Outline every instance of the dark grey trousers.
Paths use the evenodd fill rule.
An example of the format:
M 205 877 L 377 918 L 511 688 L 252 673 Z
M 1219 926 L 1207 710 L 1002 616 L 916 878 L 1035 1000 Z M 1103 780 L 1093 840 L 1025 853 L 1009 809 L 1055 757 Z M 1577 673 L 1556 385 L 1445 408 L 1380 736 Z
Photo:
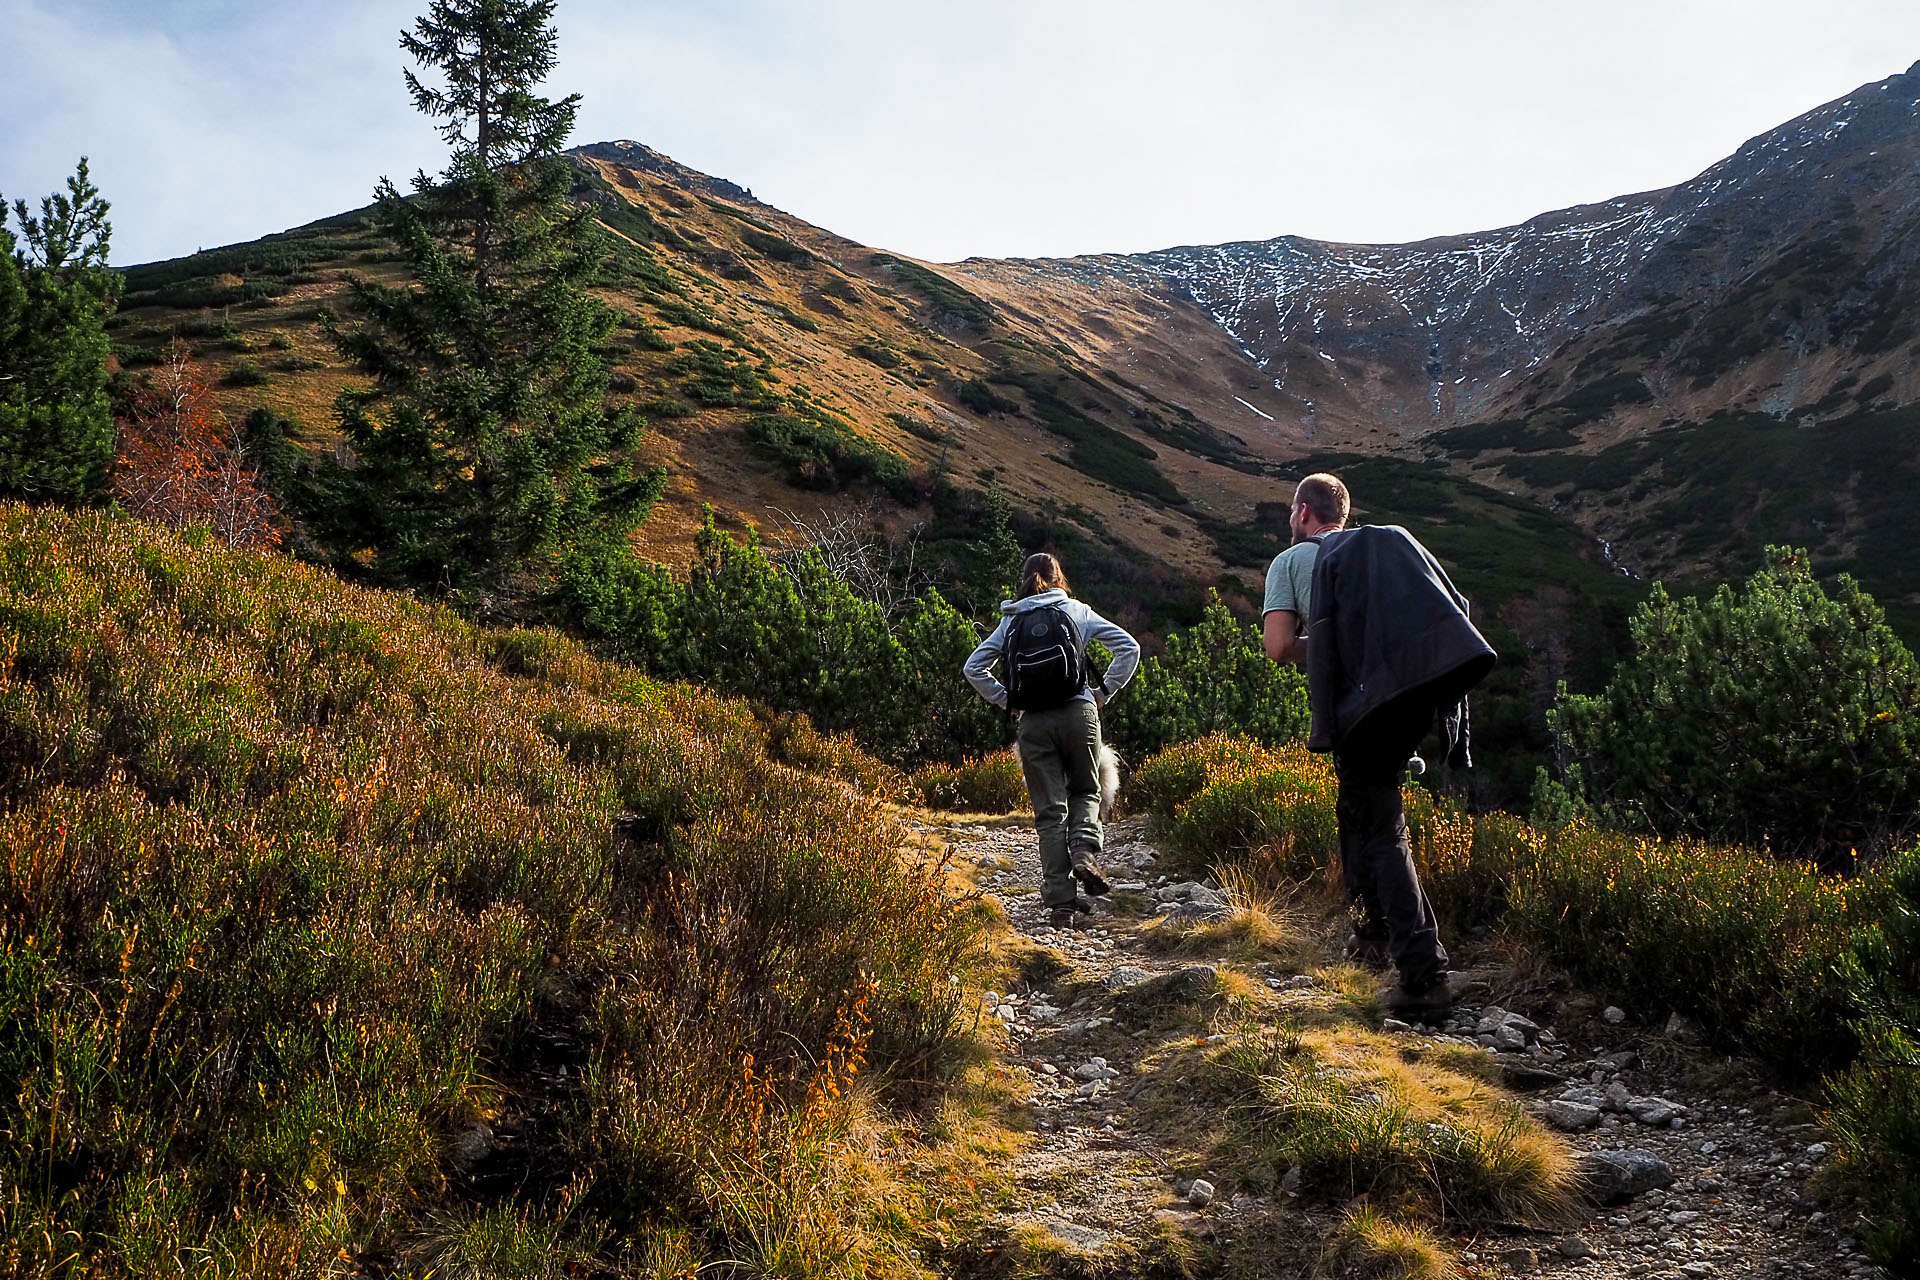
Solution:
M 1097 860 L 1103 847 L 1103 828 L 1099 817 L 1100 793 L 1097 763 L 1101 745 L 1101 727 L 1094 703 L 1077 697 L 1060 708 L 1022 713 L 1017 733 L 1020 758 L 1035 817 L 1043 872 L 1042 901 L 1051 906 L 1072 903 L 1078 890 L 1071 870 L 1077 861 Z
M 1401 788 L 1407 762 L 1434 723 L 1436 707 L 1431 697 L 1416 695 L 1378 708 L 1343 740 L 1333 755 L 1338 787 L 1336 810 L 1344 887 L 1360 914 L 1356 931 L 1362 939 L 1385 939 L 1404 987 L 1419 992 L 1445 979 L 1450 960 L 1439 939 L 1436 917 L 1418 879 L 1412 856 Z

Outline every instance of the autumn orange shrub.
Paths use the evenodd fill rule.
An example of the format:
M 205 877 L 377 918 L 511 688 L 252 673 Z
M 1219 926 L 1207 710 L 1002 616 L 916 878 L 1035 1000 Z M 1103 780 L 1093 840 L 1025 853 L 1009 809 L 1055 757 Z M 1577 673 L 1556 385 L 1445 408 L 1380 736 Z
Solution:
M 245 447 L 211 397 L 187 345 L 176 338 L 163 362 L 135 395 L 130 414 L 119 422 L 113 494 L 134 517 L 178 529 L 191 524 L 206 524 L 228 546 L 256 548 L 277 546 L 282 536 L 279 513 Z

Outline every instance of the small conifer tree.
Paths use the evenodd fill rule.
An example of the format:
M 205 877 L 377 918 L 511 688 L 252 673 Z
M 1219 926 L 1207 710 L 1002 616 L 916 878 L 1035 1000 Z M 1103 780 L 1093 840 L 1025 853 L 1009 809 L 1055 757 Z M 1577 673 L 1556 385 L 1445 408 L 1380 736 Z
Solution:
M 108 204 L 90 181 L 87 160 L 82 157 L 64 192 L 43 198 L 37 218 L 23 200 L 12 205 L 25 247 L 4 227 L 5 201 L 0 199 L 0 496 L 73 506 L 95 502 L 105 494 L 115 435 L 106 383 L 109 346 L 104 327 L 117 295 L 117 277 L 106 269 L 109 241 Z
M 552 102 L 535 91 L 555 65 L 554 0 L 437 0 L 400 43 L 441 85 L 405 75 L 416 107 L 439 123 L 454 155 L 438 181 L 420 172 L 408 197 L 383 178 L 377 189 L 377 221 L 402 251 L 415 283 L 398 287 L 354 279 L 350 293 L 361 322 L 333 326 L 337 345 L 373 382 L 340 396 L 337 411 L 354 459 L 313 487 L 312 524 L 344 568 L 381 583 L 445 591 L 483 615 L 513 614 L 549 587 L 561 565 L 588 549 L 619 542 L 646 513 L 663 485 L 659 472 L 636 472 L 629 459 L 642 423 L 630 409 L 608 406 L 609 370 L 596 352 L 616 321 L 610 310 L 585 293 L 601 245 L 585 208 L 571 205 L 572 168 L 559 152 L 573 125 L 578 95 Z

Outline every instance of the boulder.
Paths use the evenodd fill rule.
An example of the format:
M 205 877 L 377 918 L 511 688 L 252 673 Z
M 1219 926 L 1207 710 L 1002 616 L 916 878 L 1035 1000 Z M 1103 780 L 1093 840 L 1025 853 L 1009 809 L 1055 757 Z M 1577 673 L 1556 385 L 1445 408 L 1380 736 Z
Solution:
M 1601 1203 L 1612 1203 L 1630 1199 L 1651 1190 L 1665 1188 L 1673 1183 L 1674 1175 L 1667 1163 L 1655 1154 L 1642 1148 L 1623 1151 L 1596 1151 L 1587 1153 L 1580 1161 L 1578 1172 L 1590 1197 Z
M 1571 1132 L 1589 1129 L 1599 1122 L 1600 1112 L 1598 1107 L 1565 1099 L 1556 1099 L 1546 1105 L 1546 1118 L 1554 1127 Z
M 1683 1108 L 1667 1100 L 1656 1097 L 1630 1099 L 1626 1105 L 1626 1111 L 1637 1121 L 1651 1127 L 1664 1127 L 1681 1114 Z
M 1555 1071 L 1523 1063 L 1503 1062 L 1500 1068 L 1502 1083 L 1510 1088 L 1522 1090 L 1536 1090 L 1563 1084 L 1565 1078 Z

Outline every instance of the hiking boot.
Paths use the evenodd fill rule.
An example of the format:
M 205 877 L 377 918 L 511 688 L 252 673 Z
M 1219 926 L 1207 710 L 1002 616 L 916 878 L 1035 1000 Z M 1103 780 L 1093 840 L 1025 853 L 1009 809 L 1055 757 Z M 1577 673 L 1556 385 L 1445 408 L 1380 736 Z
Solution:
M 1380 993 L 1379 998 L 1389 1015 L 1408 1022 L 1442 1022 L 1467 995 L 1486 990 L 1486 984 L 1471 981 L 1461 974 L 1449 973 L 1429 985 L 1410 989 L 1403 981 Z
M 1391 967 L 1391 958 L 1387 938 L 1366 937 L 1354 932 L 1349 936 L 1343 948 L 1343 957 L 1351 963 L 1383 973 Z
M 1077 896 L 1072 902 L 1052 905 L 1049 914 L 1049 925 L 1054 928 L 1080 929 L 1086 927 L 1090 923 L 1089 918 L 1095 910 L 1093 903 L 1088 898 Z
M 1097 897 L 1107 895 L 1110 891 L 1111 887 L 1099 865 L 1089 857 L 1073 862 L 1072 873 L 1084 891 L 1089 895 Z

